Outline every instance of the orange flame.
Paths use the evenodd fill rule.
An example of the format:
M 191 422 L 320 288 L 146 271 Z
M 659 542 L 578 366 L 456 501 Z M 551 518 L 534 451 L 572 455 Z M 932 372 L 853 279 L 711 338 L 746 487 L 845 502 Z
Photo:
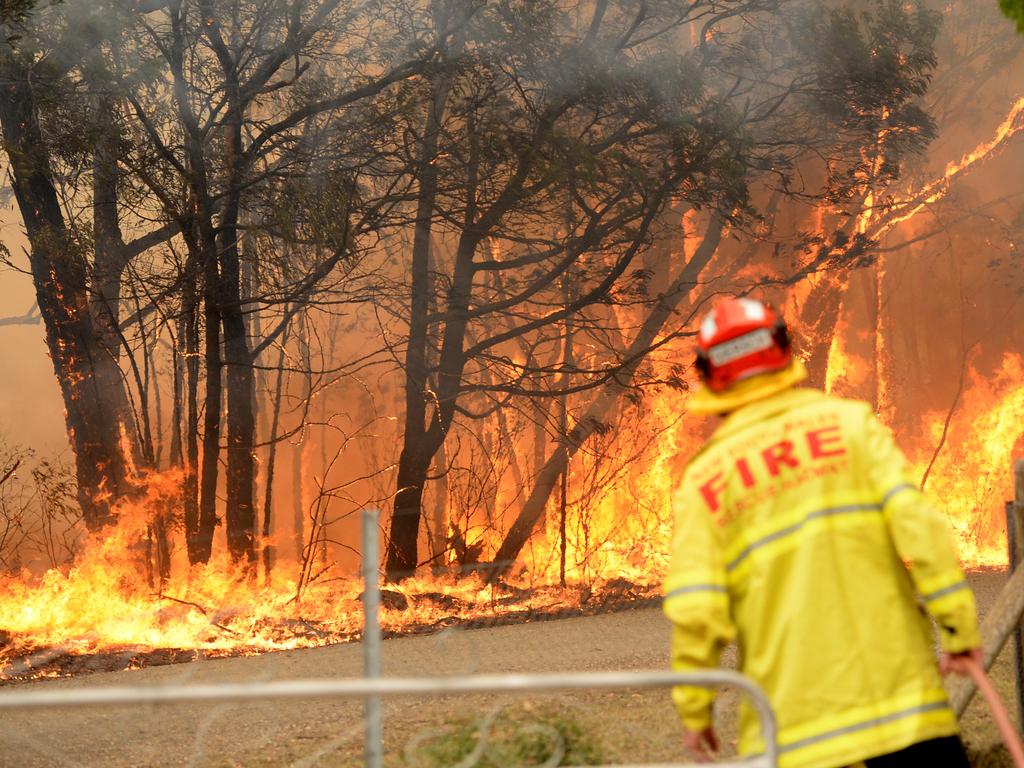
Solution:
M 244 578 L 225 557 L 189 570 L 179 551 L 171 580 L 160 589 L 146 586 L 141 545 L 154 516 L 176 502 L 181 476 L 175 471 L 148 477 L 143 497 L 120 503 L 118 527 L 92 539 L 74 568 L 49 570 L 40 580 L 25 575 L 0 579 L 0 624 L 13 638 L 0 660 L 21 656 L 39 648 L 57 647 L 69 653 L 164 648 L 198 649 L 213 653 L 250 653 L 323 644 L 356 638 L 361 628 L 360 582 L 352 576 L 314 581 L 297 600 L 297 571 L 281 565 L 268 585 Z M 605 585 L 625 584 L 634 596 L 655 595 L 667 566 L 672 521 L 669 501 L 685 462 L 702 441 L 704 424 L 684 416 L 686 395 L 668 388 L 647 399 L 629 428 L 608 434 L 606 450 L 619 459 L 604 466 L 596 451 L 574 461 L 567 541 L 567 591 L 557 590 L 559 542 L 557 514 L 548 514 L 546 533 L 536 537 L 523 556 L 524 571 L 510 580 L 516 599 L 509 600 L 476 578 L 422 575 L 389 589 L 404 608 L 389 602 L 382 619 L 386 630 L 409 630 L 437 626 L 461 618 L 520 617 L 538 609 L 580 607 Z M 1001 504 L 1008 493 L 1012 451 L 1024 419 L 1024 390 L 1016 386 L 1024 374 L 1024 359 L 1008 354 L 996 377 L 973 375 L 951 423 L 947 442 L 930 475 L 927 492 L 950 517 L 965 565 L 992 566 L 1006 562 Z M 918 435 L 900 435 L 920 477 L 940 437 L 946 413 L 928 413 Z M 481 528 L 466 531 L 466 539 L 485 542 L 485 555 L 495 550 L 498 536 Z M 836 343 L 834 382 L 843 368 L 855 370 L 857 361 L 842 354 L 842 344 Z M 593 494 L 584 505 L 580 500 L 585 475 L 593 480 Z
M 931 471 L 926 488 L 929 496 L 946 512 L 954 531 L 963 561 L 970 566 L 1006 566 L 1007 558 L 1004 502 L 1013 498 L 1012 465 L 1024 421 L 1024 388 L 1019 387 L 1024 373 L 1024 358 L 1015 353 L 1008 353 L 994 376 L 984 376 L 973 370 L 962 401 L 949 424 L 947 440 Z M 921 478 L 942 435 L 947 413 L 928 413 L 923 417 L 920 444 L 912 453 L 915 469 Z
M 948 164 L 942 176 L 925 185 L 915 192 L 906 196 L 895 204 L 894 211 L 904 210 L 886 218 L 872 236 L 876 238 L 883 236 L 896 226 L 911 219 L 928 206 L 943 198 L 949 190 L 951 182 L 980 161 L 988 158 L 1008 141 L 1024 129 L 1024 96 L 1016 101 L 1003 121 L 998 127 L 990 140 L 980 144 L 957 161 Z
M 73 654 L 115 649 L 177 648 L 249 653 L 322 644 L 357 637 L 361 627 L 360 582 L 351 576 L 316 579 L 300 593 L 297 569 L 281 564 L 266 585 L 246 578 L 225 556 L 191 570 L 177 551 L 170 581 L 161 587 L 149 587 L 144 571 L 142 546 L 153 520 L 176 503 L 181 474 L 169 472 L 147 476 L 143 496 L 120 503 L 117 527 L 89 540 L 76 565 L 35 578 L 28 574 L 0 577 L 0 627 L 12 636 L 0 661 L 40 648 L 59 647 Z M 666 569 L 672 522 L 669 502 L 685 462 L 704 439 L 705 424 L 685 416 L 686 395 L 666 387 L 627 413 L 629 427 L 600 436 L 604 451 L 582 451 L 573 461 L 566 543 L 567 592 L 549 589 L 559 577 L 560 546 L 557 514 L 548 514 L 544 533 L 534 538 L 522 557 L 524 568 L 509 584 L 524 590 L 508 601 L 478 579 L 423 575 L 387 589 L 394 593 L 383 617 L 384 628 L 395 630 L 437 626 L 456 617 L 516 616 L 553 605 L 577 607 L 589 600 L 589 590 L 619 579 L 634 586 L 638 594 L 654 594 Z M 1024 418 L 1024 359 L 1011 353 L 993 378 L 973 372 L 929 477 L 927 492 L 949 516 L 966 566 L 992 566 L 1006 563 L 1002 501 L 1010 495 L 1011 460 Z M 1024 128 L 1024 98 L 1020 98 L 992 137 L 946 168 L 943 176 L 900 200 L 887 216 L 878 215 L 870 192 L 857 227 L 877 238 L 946 195 L 952 180 L 1000 148 Z M 868 367 L 849 352 L 842 329 L 833 338 L 826 386 L 839 392 L 867 383 Z M 946 428 L 945 412 L 925 414 L 919 432 L 899 435 L 920 478 Z M 482 544 L 484 556 L 495 552 L 501 533 L 481 524 L 464 532 L 467 542 Z M 673 360 L 688 357 L 688 350 L 668 345 L 661 352 Z M 824 209 L 817 208 L 819 231 Z

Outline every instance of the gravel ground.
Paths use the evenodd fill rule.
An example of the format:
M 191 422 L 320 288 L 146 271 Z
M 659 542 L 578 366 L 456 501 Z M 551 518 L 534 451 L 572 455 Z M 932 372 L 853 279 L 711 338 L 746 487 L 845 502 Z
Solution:
M 361 704 L 336 700 L 300 700 L 263 703 L 21 711 L 5 712 L 0 721 L 0 768 L 38 768 L 60 766 L 355 766 L 361 761 Z M 579 671 L 663 668 L 667 660 L 668 626 L 655 606 L 614 614 L 392 639 L 384 642 L 384 675 L 399 676 L 474 673 Z M 679 761 L 679 729 L 665 691 L 617 691 L 531 697 L 525 706 L 544 705 L 564 709 L 598 740 L 608 761 Z M 286 679 L 359 675 L 362 661 L 360 645 L 344 645 L 250 657 L 220 659 L 22 684 L 33 689 L 65 690 L 95 686 Z M 402 748 L 415 734 L 441 727 L 447 720 L 478 715 L 513 699 L 481 696 L 430 700 L 390 700 L 385 703 L 386 765 L 403 766 Z M 964 719 L 965 737 L 972 748 L 983 751 L 999 740 L 987 713 L 975 701 Z M 970 576 L 983 614 L 1006 579 L 1001 572 L 984 572 Z M 1005 651 L 993 674 L 1007 701 L 1012 701 L 1012 664 Z M 726 693 L 720 703 L 724 735 L 730 737 L 735 698 Z M 2 693 L 24 686 L 6 687 Z

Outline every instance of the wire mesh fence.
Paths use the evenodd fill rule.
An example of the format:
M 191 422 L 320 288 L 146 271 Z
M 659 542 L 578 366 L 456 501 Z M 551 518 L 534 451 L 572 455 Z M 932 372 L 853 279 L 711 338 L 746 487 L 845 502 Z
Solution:
M 4 712 L 73 707 L 96 708 L 143 707 L 164 708 L 170 705 L 216 705 L 197 730 L 191 754 L 181 753 L 191 766 L 204 764 L 195 760 L 204 754 L 201 737 L 230 704 L 248 704 L 263 707 L 285 700 L 320 700 L 330 698 L 367 701 L 381 697 L 412 697 L 419 705 L 427 698 L 468 696 L 498 693 L 530 693 L 577 690 L 597 692 L 618 689 L 636 691 L 682 684 L 733 688 L 749 696 L 758 715 L 767 744 L 765 755 L 741 762 L 750 768 L 774 767 L 776 763 L 775 725 L 769 704 L 759 689 L 743 677 L 730 671 L 711 671 L 697 675 L 665 672 L 602 672 L 535 675 L 482 675 L 427 678 L 347 679 L 295 679 L 275 681 L 232 683 L 228 682 L 127 686 L 106 686 L 75 689 L 11 691 L 0 695 L 0 707 Z M 399 732 L 399 741 L 407 736 L 400 755 L 405 765 L 432 765 L 429 751 L 421 758 L 420 749 L 445 731 L 427 726 L 410 734 L 406 718 L 400 718 L 393 725 Z M 468 768 L 479 764 L 493 742 L 495 720 L 505 706 L 492 707 L 473 725 L 473 745 L 455 764 Z M 543 765 L 560 765 L 571 745 L 555 725 L 545 724 L 543 715 L 532 722 L 513 723 L 524 731 L 540 734 L 549 751 Z M 339 728 L 340 733 L 290 764 L 311 765 L 323 757 L 339 751 L 345 743 L 358 741 L 358 727 L 374 728 L 375 724 L 367 718 L 353 726 Z M 366 744 L 366 764 L 383 756 L 378 744 Z M 266 739 L 268 733 L 254 733 L 256 742 Z

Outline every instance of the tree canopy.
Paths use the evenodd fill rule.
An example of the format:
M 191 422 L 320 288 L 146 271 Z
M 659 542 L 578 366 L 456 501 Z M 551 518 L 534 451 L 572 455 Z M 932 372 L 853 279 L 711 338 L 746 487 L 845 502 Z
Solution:
M 1024 33 L 1024 0 L 999 0 L 1000 8 L 1007 17 L 1015 21 L 1019 32 Z
M 345 520 L 370 503 L 386 510 L 388 574 L 398 579 L 427 564 L 511 568 L 545 525 L 560 485 L 562 506 L 584 510 L 643 443 L 638 423 L 652 391 L 685 393 L 693 377 L 685 351 L 694 316 L 721 291 L 770 293 L 804 331 L 806 362 L 819 382 L 824 378 L 842 305 L 857 271 L 873 269 L 882 237 L 947 188 L 915 184 L 928 174 L 926 152 L 951 117 L 972 115 L 961 102 L 966 77 L 985 83 L 992 70 L 978 52 L 957 54 L 933 4 L 878 0 L 656 0 L 168 0 L 20 0 L 0 4 L 0 126 L 14 194 L 32 248 L 14 266 L 30 272 L 65 408 L 85 523 L 98 532 L 158 473 L 176 473 L 179 496 L 151 519 L 152 553 L 178 537 L 192 565 L 208 562 L 220 547 L 249 568 L 281 541 L 275 509 L 290 506 L 287 545 L 312 579 L 349 546 Z M 984 33 L 957 38 L 1018 45 L 1020 41 L 990 3 Z M 581 488 L 569 499 L 569 474 Z

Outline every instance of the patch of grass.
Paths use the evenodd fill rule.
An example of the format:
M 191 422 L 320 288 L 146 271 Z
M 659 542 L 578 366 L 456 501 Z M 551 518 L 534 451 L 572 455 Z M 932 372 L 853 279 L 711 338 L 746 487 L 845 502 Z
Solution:
M 514 766 L 567 766 L 600 765 L 603 761 L 603 754 L 597 741 L 583 729 L 572 715 L 562 708 L 523 706 L 496 709 L 482 716 L 451 721 L 444 727 L 410 742 L 405 751 L 404 762 L 410 768 L 451 768 L 462 765 L 478 768 L 510 768 Z

